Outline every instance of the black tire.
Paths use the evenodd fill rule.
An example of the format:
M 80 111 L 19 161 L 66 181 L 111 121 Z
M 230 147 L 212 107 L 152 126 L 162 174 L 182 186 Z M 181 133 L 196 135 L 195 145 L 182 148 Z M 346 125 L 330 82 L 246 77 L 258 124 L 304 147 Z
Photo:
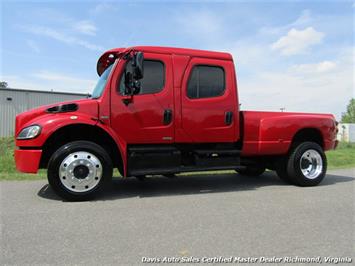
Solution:
M 286 183 L 291 184 L 293 184 L 292 180 L 289 175 L 287 171 L 287 169 L 288 157 L 286 157 L 279 160 L 278 159 L 277 165 L 275 169 L 276 172 L 279 178 Z
M 262 175 L 265 171 L 265 167 L 261 166 L 247 166 L 246 168 L 242 169 L 240 169 L 236 170 L 236 172 L 242 175 L 247 176 L 254 176 L 256 177 Z
M 53 190 L 62 198 L 71 201 L 83 201 L 93 199 L 107 184 L 112 178 L 113 168 L 111 159 L 106 151 L 100 146 L 95 143 L 87 141 L 75 141 L 66 144 L 59 148 L 51 157 L 48 164 L 48 169 L 47 173 L 48 181 Z M 71 190 L 66 187 L 65 186 L 60 178 L 66 179 L 59 176 L 60 167 L 64 160 L 76 152 L 80 153 L 80 152 L 94 155 L 98 160 L 100 164 L 101 178 L 95 177 L 97 180 L 93 188 L 83 192 L 79 192 Z M 72 177 L 72 181 L 73 180 L 78 177 Z M 88 186 L 84 188 L 90 188 Z
M 327 161 L 326 156 L 323 150 L 317 143 L 311 142 L 302 142 L 292 150 L 289 156 L 287 166 L 287 172 L 289 177 L 293 184 L 300 186 L 316 186 L 322 181 L 325 176 L 327 168 Z M 312 168 L 311 170 L 307 171 L 307 166 Z M 303 173 L 306 172 L 306 174 Z

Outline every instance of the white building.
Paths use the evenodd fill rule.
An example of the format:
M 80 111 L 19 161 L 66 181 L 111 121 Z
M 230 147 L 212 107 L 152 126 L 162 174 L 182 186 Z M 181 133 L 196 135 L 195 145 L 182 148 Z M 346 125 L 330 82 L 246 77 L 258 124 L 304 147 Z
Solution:
M 353 123 L 339 123 L 338 128 L 338 133 L 337 138 L 339 141 L 350 142 L 355 142 L 355 124 Z
M 75 100 L 87 97 L 87 94 L 61 92 L 43 91 L 27 90 L 7 88 L 0 88 L 0 137 L 4 137 L 13 136 L 14 134 L 15 119 L 16 115 L 22 112 L 38 107 L 38 106 L 50 104 L 58 102 Z

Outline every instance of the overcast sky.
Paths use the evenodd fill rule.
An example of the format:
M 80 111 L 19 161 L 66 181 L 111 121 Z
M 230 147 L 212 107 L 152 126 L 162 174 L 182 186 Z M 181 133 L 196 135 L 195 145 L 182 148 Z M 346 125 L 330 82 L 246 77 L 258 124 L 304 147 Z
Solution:
M 333 113 L 339 117 L 351 97 L 355 97 L 354 83 L 354 1 L 318 1 L 292 2 L 288 1 L 216 2 L 174 3 L 141 1 L 133 3 L 126 2 L 64 1 L 27 2 L 1 1 L 1 60 L 0 79 L 8 82 L 10 87 L 28 89 L 80 92 L 91 92 L 97 78 L 96 69 L 96 62 L 101 53 L 113 47 L 124 47 L 136 45 L 150 45 L 184 47 L 222 51 L 226 51 L 233 54 L 237 70 L 238 85 L 242 109 L 267 110 L 279 110 L 282 106 L 288 111 L 322 112 Z

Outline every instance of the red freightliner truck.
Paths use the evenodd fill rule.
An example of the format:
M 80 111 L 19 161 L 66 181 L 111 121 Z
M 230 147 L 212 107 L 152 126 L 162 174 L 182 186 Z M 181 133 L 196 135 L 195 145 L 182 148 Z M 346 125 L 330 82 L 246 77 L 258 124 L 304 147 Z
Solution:
M 325 176 L 327 165 L 325 151 L 336 148 L 337 122 L 332 114 L 321 114 L 274 112 L 240 111 L 238 98 L 235 68 L 232 56 L 227 53 L 177 48 L 141 46 L 137 47 L 112 49 L 104 53 L 98 60 L 97 71 L 100 77 L 90 98 L 45 106 L 20 114 L 16 118 L 15 136 L 16 140 L 15 159 L 18 171 L 35 174 L 39 168 L 47 168 L 49 184 L 58 195 L 68 200 L 87 200 L 95 196 L 112 178 L 113 168 L 117 168 L 123 177 L 135 176 L 141 179 L 145 176 L 159 174 L 168 176 L 182 172 L 232 169 L 243 175 L 259 176 L 267 169 L 276 171 L 279 177 L 289 183 L 301 186 L 313 186 L 319 184 Z

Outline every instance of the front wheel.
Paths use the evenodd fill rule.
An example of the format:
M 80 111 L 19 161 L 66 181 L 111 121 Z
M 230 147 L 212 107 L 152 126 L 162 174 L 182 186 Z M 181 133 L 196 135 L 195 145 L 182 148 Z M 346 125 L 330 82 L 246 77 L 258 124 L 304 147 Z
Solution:
M 104 186 L 112 177 L 112 173 L 113 169 L 111 160 L 107 152 L 100 146 L 95 143 L 87 141 L 75 141 L 66 144 L 59 148 L 51 157 L 48 164 L 48 170 L 47 174 L 49 184 L 58 195 L 67 200 L 74 201 L 79 201 L 92 199 Z

